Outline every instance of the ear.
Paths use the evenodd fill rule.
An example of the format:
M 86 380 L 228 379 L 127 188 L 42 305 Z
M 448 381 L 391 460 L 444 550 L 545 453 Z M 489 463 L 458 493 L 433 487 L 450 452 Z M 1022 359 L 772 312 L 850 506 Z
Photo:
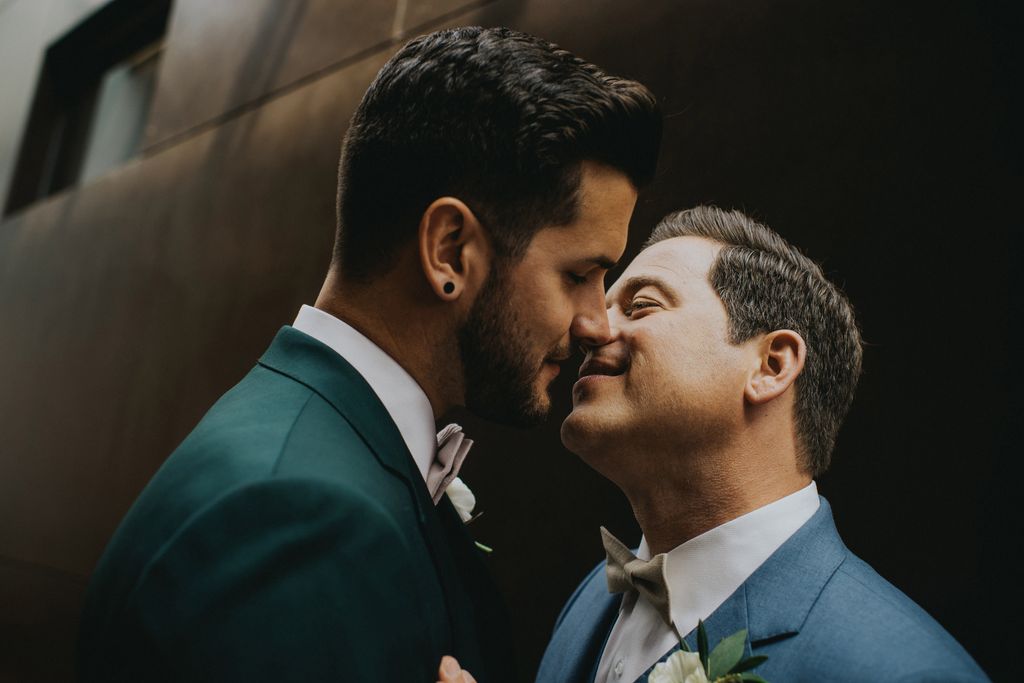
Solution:
M 418 245 L 421 264 L 429 286 L 440 299 L 447 301 L 454 301 L 464 294 L 467 289 L 475 289 L 482 283 L 489 267 L 489 252 L 488 243 L 482 227 L 474 214 L 465 203 L 455 197 L 441 197 L 432 202 L 422 216 L 418 233 Z
M 790 330 L 776 330 L 764 336 L 757 344 L 757 366 L 748 379 L 743 393 L 747 401 L 753 404 L 764 404 L 783 394 L 793 385 L 803 369 L 806 356 L 806 345 L 803 339 L 797 332 Z

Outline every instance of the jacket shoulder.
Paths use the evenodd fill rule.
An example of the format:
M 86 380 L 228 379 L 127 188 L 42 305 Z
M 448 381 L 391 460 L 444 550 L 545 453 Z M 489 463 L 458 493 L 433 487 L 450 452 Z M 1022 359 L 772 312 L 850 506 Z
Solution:
M 967 652 L 934 618 L 857 556 L 847 550 L 847 556 L 823 589 L 797 636 L 765 650 L 770 662 L 764 668 L 765 676 L 770 678 L 770 671 L 788 660 L 786 668 L 792 671 L 813 669 L 833 680 L 860 680 L 866 661 L 885 661 L 884 672 L 878 671 L 878 680 L 909 682 L 938 680 L 953 681 L 988 681 L 985 675 Z M 930 677 L 936 672 L 943 672 L 940 679 Z
M 541 661 L 536 679 L 537 683 L 566 683 L 586 680 L 589 673 L 599 658 L 621 600 L 620 596 L 609 594 L 605 577 L 605 563 L 601 562 L 583 579 L 567 602 L 557 620 L 552 636 Z
M 562 625 L 568 615 L 578 606 L 584 608 L 590 607 L 594 600 L 608 598 L 607 585 L 603 578 L 606 564 L 603 560 L 593 568 L 577 586 L 566 602 L 556 620 L 553 631 L 557 631 Z

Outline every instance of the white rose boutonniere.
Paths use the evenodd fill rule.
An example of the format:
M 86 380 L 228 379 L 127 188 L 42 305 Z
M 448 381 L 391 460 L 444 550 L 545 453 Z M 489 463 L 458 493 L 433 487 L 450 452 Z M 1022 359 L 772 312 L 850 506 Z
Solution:
M 449 485 L 445 491 L 463 523 L 469 523 L 474 519 L 473 512 L 476 505 L 476 499 L 471 490 L 460 478 L 456 477 Z M 476 547 L 486 553 L 492 553 L 493 549 L 479 542 L 475 542 Z
M 470 489 L 460 478 L 456 477 L 451 482 L 447 488 L 446 493 L 450 499 L 452 504 L 458 513 L 461 520 L 465 523 L 471 521 L 473 510 L 476 505 L 476 498 Z
M 684 640 L 680 640 L 681 649 L 670 656 L 667 660 L 656 665 L 647 678 L 647 683 L 767 683 L 764 678 L 749 672 L 767 660 L 767 656 L 754 656 L 744 659 L 743 655 L 747 631 L 742 630 L 724 639 L 709 653 L 706 633 L 703 621 L 699 621 L 697 631 L 698 653 L 691 652 Z
M 698 653 L 688 652 L 680 650 L 676 652 L 665 661 L 656 665 L 648 678 L 648 683 L 709 683 Z

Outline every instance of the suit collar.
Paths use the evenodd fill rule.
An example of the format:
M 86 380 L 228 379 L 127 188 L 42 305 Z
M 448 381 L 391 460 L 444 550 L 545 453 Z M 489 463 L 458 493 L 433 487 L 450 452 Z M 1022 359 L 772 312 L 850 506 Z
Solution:
M 386 409 L 371 387 L 347 361 L 329 347 L 313 338 L 289 326 L 284 326 L 278 333 L 259 363 L 308 387 L 333 406 L 361 437 L 383 467 L 405 482 L 414 498 L 426 498 L 426 490 L 406 444 Z M 422 505 L 418 505 L 420 520 L 424 518 Z M 418 496 L 419 489 L 423 489 L 423 496 Z
M 324 311 L 304 304 L 293 323 L 294 329 L 306 334 L 334 350 L 362 377 L 375 393 L 395 423 L 421 474 L 425 480 L 435 455 L 436 443 L 435 420 L 430 402 L 422 387 L 398 362 L 370 339 L 346 322 Z

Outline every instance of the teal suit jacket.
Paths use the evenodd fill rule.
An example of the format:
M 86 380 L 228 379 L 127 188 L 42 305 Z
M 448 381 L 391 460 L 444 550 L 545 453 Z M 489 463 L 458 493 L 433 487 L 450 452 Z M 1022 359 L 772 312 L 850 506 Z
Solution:
M 504 609 L 476 548 L 446 496 L 436 508 L 394 422 L 363 378 L 333 350 L 293 328 L 284 327 L 253 371 L 218 401 L 151 480 L 118 529 L 97 566 L 88 591 L 79 637 L 79 674 L 83 681 L 435 681 L 441 655 L 453 654 L 483 682 L 514 679 Z
M 846 548 L 837 532 L 829 504 L 821 497 L 818 511 L 741 585 L 706 621 L 710 647 L 743 628 L 748 632 L 745 655 L 766 655 L 770 658 L 753 672 L 773 683 L 984 683 L 989 680 L 967 652 L 933 618 Z M 618 613 L 622 596 L 608 594 L 603 562 L 578 587 L 559 617 L 537 676 L 537 683 L 593 683 L 605 645 Z M 685 636 L 689 650 L 697 652 L 695 632 Z M 646 682 L 650 669 L 638 681 Z

